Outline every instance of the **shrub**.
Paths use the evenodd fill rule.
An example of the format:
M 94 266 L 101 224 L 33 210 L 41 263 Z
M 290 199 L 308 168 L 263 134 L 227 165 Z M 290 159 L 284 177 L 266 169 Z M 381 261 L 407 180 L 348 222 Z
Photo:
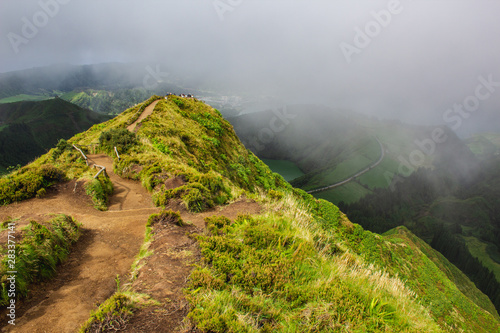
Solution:
M 39 167 L 38 172 L 43 178 L 45 183 L 46 182 L 59 182 L 63 180 L 65 176 L 64 172 L 54 166 L 49 164 L 46 164 Z
M 90 319 L 83 325 L 79 331 L 80 333 L 93 332 L 105 332 L 109 330 L 120 330 L 125 328 L 128 317 L 133 314 L 133 303 L 127 295 L 123 293 L 117 292 L 103 303 L 99 307 L 96 311 L 92 311 Z
M 115 147 L 122 153 L 126 152 L 133 146 L 137 144 L 137 139 L 135 133 L 130 132 L 125 128 L 113 128 L 108 131 L 102 132 L 99 138 L 99 144 L 102 149 L 108 153 L 112 153 Z
M 66 140 L 62 139 L 61 139 L 56 146 L 56 147 L 52 152 L 52 159 L 55 160 L 64 152 L 67 150 L 73 149 L 72 147 Z
M 35 197 L 41 188 L 47 188 L 55 183 L 64 179 L 65 175 L 62 171 L 51 165 L 44 164 L 38 167 L 26 167 L 13 174 L 0 179 L 0 205 L 4 205 L 24 200 Z
M 93 179 L 85 185 L 86 194 L 90 196 L 93 202 L 96 209 L 103 211 L 107 210 L 108 198 L 113 192 L 113 185 L 111 181 L 105 176 L 101 176 Z
M 204 191 L 197 188 L 191 188 L 186 195 L 182 196 L 182 199 L 186 207 L 189 211 L 197 213 L 205 210 L 205 209 L 213 207 L 213 203 L 210 199 L 206 198 L 203 194 Z
M 181 109 L 185 109 L 186 107 L 186 103 L 185 105 L 184 101 L 183 101 L 178 98 L 174 97 L 170 99 Z
M 38 190 L 36 194 L 37 199 L 38 198 L 41 198 L 45 196 L 46 194 L 46 189 L 44 188 L 42 188 Z
M 156 224 L 166 225 L 169 224 L 174 224 L 178 226 L 185 226 L 186 224 L 181 217 L 180 213 L 181 212 L 177 211 L 167 210 L 169 211 L 163 211 L 158 214 L 154 214 L 150 216 L 147 223 L 147 227 L 152 227 Z

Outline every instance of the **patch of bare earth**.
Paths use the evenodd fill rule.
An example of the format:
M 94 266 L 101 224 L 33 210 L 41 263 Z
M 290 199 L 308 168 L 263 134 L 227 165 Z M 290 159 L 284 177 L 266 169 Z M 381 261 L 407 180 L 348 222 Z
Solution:
M 70 182 L 58 185 L 51 189 L 44 198 L 37 198 L 6 206 L 0 207 L 0 222 L 10 217 L 18 220 L 18 229 L 33 219 L 39 220 L 54 214 L 63 214 L 70 215 L 82 224 L 82 236 L 72 250 L 66 262 L 59 267 L 57 275 L 51 281 L 33 286 L 29 295 L 24 301 L 16 303 L 16 326 L 8 325 L 6 320 L 0 320 L 2 331 L 9 332 L 75 332 L 88 318 L 91 310 L 95 309 L 96 305 L 107 299 L 115 290 L 115 279 L 117 275 L 124 277 L 129 274 L 131 265 L 143 241 L 145 225 L 149 216 L 159 210 L 152 205 L 150 195 L 139 183 L 120 178 L 112 172 L 112 160 L 104 155 L 89 156 L 92 163 L 105 166 L 109 176 L 115 187 L 115 192 L 110 201 L 109 211 L 101 212 L 94 209 L 90 200 L 85 194 L 82 183 Z M 2 318 L 8 318 L 3 313 Z
M 189 234 L 202 232 L 205 225 L 204 218 L 215 215 L 223 215 L 234 221 L 239 214 L 258 214 L 261 210 L 260 204 L 245 198 L 226 206 L 219 207 L 203 213 L 195 214 L 187 212 L 179 201 L 172 202 L 165 208 L 180 211 L 183 220 L 191 223 L 185 227 L 169 223 L 165 224 L 157 223 L 153 225 L 154 240 L 151 244 L 150 249 L 154 253 L 145 259 L 145 262 L 132 286 L 134 292 L 145 293 L 161 303 L 161 306 L 148 307 L 138 310 L 127 325 L 125 332 L 141 332 L 148 333 L 197 332 L 196 329 L 183 321 L 189 311 L 189 307 L 182 290 L 186 287 L 187 280 L 191 272 L 193 263 L 200 260 L 200 255 L 196 241 L 189 237 Z
M 159 101 L 160 100 L 156 100 L 144 109 L 144 110 L 138 119 L 132 124 L 127 127 L 127 129 L 131 132 L 137 132 L 137 131 L 142 120 L 144 120 L 147 116 L 151 115 L 154 109 L 154 108 Z

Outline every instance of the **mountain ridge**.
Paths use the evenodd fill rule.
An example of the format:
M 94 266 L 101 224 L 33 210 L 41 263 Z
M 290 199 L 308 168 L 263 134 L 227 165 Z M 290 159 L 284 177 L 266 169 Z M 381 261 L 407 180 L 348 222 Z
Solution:
M 453 332 L 459 330 L 481 332 L 498 331 L 500 325 L 497 312 L 489 301 L 476 288 L 465 295 L 432 260 L 410 240 L 415 236 L 401 229 L 387 235 L 377 235 L 352 222 L 334 205 L 292 187 L 242 145 L 233 128 L 216 110 L 198 100 L 170 95 L 166 98 L 155 96 L 108 121 L 76 135 L 25 167 L 0 179 L 0 200 L 11 194 L 13 200 L 19 200 L 19 192 L 31 190 L 28 196 L 34 196 L 51 181 L 57 183 L 56 170 L 61 174 L 59 178 L 81 180 L 95 185 L 97 189 L 106 185 L 107 180 L 102 175 L 96 180 L 91 180 L 95 172 L 88 167 L 80 153 L 71 146 L 76 145 L 84 151 L 106 153 L 113 161 L 114 173 L 122 177 L 138 181 L 151 193 L 153 203 L 163 211 L 159 216 L 151 217 L 146 226 L 146 237 L 139 263 L 140 269 L 155 271 L 149 260 L 159 253 L 161 226 L 190 224 L 184 218 L 194 219 L 202 212 L 207 212 L 205 227 L 191 235 L 198 245 L 200 255 L 183 253 L 197 263 L 185 285 L 189 324 L 204 332 L 247 331 L 335 331 L 339 330 L 413 332 Z M 142 306 L 157 308 L 159 314 L 170 309 L 167 301 L 161 299 L 153 304 L 128 287 L 124 292 L 120 289 L 94 313 L 89 326 L 114 312 L 124 321 Z M 255 201 L 263 207 L 262 211 L 228 217 L 216 213 L 218 209 L 245 197 Z M 136 133 L 128 131 L 126 127 L 136 122 L 146 107 L 158 100 L 152 113 L 138 124 Z M 154 293 L 146 287 L 141 293 Z M 115 155 L 114 146 L 119 151 L 120 159 Z M 37 176 L 43 179 L 34 185 Z M 468 279 L 454 270 L 463 280 Z M 181 220 L 175 210 L 180 210 Z M 475 288 L 469 283 L 466 288 Z

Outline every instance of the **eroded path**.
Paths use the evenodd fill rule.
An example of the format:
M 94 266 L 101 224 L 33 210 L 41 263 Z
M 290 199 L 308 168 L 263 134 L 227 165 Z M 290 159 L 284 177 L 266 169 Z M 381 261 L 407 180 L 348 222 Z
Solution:
M 132 132 L 137 132 L 137 125 L 144 119 L 148 116 L 151 115 L 156 105 L 159 101 L 160 100 L 156 100 L 144 109 L 144 110 L 138 119 L 132 124 L 127 127 L 128 130 Z
M 112 160 L 104 155 L 92 155 L 88 157 L 92 163 L 105 166 L 116 190 L 110 201 L 109 212 L 99 212 L 93 208 L 89 198 L 85 195 L 81 183 L 72 182 L 58 185 L 43 199 L 33 199 L 0 208 L 0 221 L 4 221 L 7 217 L 19 218 L 19 228 L 31 219 L 43 217 L 50 214 L 65 214 L 70 215 L 82 224 L 83 232 L 82 236 L 70 255 L 67 262 L 62 265 L 54 279 L 34 288 L 34 292 L 16 310 L 17 317 L 15 327 L 10 325 L 2 327 L 2 331 L 17 332 L 74 332 L 88 319 L 90 311 L 107 298 L 115 291 L 115 277 L 120 275 L 124 281 L 135 256 L 138 252 L 143 240 L 146 222 L 149 216 L 159 210 L 152 205 L 150 194 L 137 182 L 122 179 L 112 172 Z M 2 320 L 0 324 L 4 325 L 6 321 Z
M 153 207 L 150 194 L 137 182 L 122 179 L 112 172 L 112 161 L 107 155 L 89 155 L 90 163 L 105 166 L 115 190 L 106 213 L 93 209 L 91 200 L 84 194 L 83 183 L 72 182 L 57 185 L 42 199 L 33 199 L 0 208 L 0 222 L 10 217 L 18 219 L 18 229 L 32 220 L 48 220 L 51 214 L 68 214 L 82 223 L 82 235 L 66 262 L 58 268 L 58 273 L 52 280 L 33 287 L 29 297 L 20 303 L 16 311 L 16 326 L 6 325 L 6 320 L 1 320 L 2 332 L 75 332 L 89 318 L 90 312 L 116 291 L 115 277 L 119 274 L 122 282 L 127 282 L 131 265 L 143 241 L 146 222 L 150 215 L 158 212 L 159 208 Z M 151 245 L 153 255 L 147 257 L 132 286 L 133 291 L 146 293 L 162 304 L 157 306 L 140 309 L 136 312 L 124 329 L 129 332 L 153 333 L 191 331 L 191 327 L 183 327 L 182 322 L 188 311 L 188 304 L 182 292 L 192 268 L 192 264 L 200 259 L 196 242 L 186 234 L 202 232 L 204 225 L 204 217 L 223 214 L 232 220 L 239 214 L 255 214 L 261 211 L 260 205 L 252 200 L 241 198 L 234 203 L 197 214 L 189 213 L 179 200 L 174 200 L 165 208 L 181 212 L 182 218 L 190 224 L 183 227 L 172 225 L 157 225 L 153 228 L 154 240 Z
M 201 255 L 196 241 L 189 237 L 188 234 L 201 233 L 205 226 L 204 218 L 216 215 L 223 215 L 233 221 L 239 214 L 259 214 L 263 208 L 256 202 L 244 197 L 229 205 L 217 207 L 205 212 L 196 214 L 188 213 L 178 200 L 172 200 L 165 209 L 179 211 L 183 220 L 189 224 L 181 227 L 173 224 L 156 224 L 152 226 L 153 240 L 150 246 L 153 254 L 145 259 L 144 266 L 139 270 L 138 275 L 132 286 L 133 290 L 140 293 L 145 293 L 161 303 L 161 305 L 139 309 L 124 328 L 124 332 L 137 333 L 177 333 L 198 332 L 191 324 L 183 321 L 189 310 L 189 305 L 183 293 L 183 289 L 193 268 L 193 264 L 199 262 Z

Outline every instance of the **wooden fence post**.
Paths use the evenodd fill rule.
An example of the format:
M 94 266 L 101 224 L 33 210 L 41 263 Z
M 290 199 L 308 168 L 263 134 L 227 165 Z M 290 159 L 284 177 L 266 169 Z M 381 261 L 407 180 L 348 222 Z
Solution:
M 114 150 L 117 156 L 118 160 L 119 161 L 120 161 L 120 157 L 118 151 L 117 152 L 117 148 L 115 145 Z
M 87 166 L 88 166 L 88 161 L 87 157 L 83 152 L 83 151 L 74 145 L 72 145 L 75 149 L 79 151 L 84 158 Z
M 106 172 L 106 168 L 104 166 L 96 165 L 94 163 L 94 167 L 101 168 L 101 170 L 92 178 L 96 179 L 99 175 L 100 174 L 103 172 L 104 172 L 104 174 L 107 178 L 108 176 Z

